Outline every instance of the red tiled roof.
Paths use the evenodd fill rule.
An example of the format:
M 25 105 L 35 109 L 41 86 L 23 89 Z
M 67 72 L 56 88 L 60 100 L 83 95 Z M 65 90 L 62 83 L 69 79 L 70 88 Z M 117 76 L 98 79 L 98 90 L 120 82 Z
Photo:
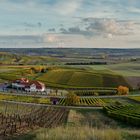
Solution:
M 29 80 L 25 78 L 20 78 L 22 79 L 18 79 L 12 82 L 14 83 L 18 83 L 26 86 L 24 87 L 26 88 L 30 88 L 30 86 L 34 84 L 35 85 L 37 89 L 41 89 L 46 86 L 45 85 L 45 84 L 39 81 L 29 81 Z
M 26 85 L 24 86 L 27 88 L 28 88 L 32 85 L 34 84 L 35 85 L 37 89 L 42 89 L 45 85 L 42 83 L 38 81 L 31 81 Z
M 30 82 L 29 81 L 29 80 L 25 78 L 20 78 L 22 79 L 17 79 L 12 82 L 16 82 L 15 83 L 17 82 L 22 84 Z

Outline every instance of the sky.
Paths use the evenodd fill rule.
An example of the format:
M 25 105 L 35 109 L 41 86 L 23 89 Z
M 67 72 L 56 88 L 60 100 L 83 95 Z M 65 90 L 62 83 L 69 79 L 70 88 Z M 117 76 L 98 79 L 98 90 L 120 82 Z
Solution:
M 50 47 L 73 47 L 106 48 L 140 48 L 140 0 L 0 0 L 0 47 Z

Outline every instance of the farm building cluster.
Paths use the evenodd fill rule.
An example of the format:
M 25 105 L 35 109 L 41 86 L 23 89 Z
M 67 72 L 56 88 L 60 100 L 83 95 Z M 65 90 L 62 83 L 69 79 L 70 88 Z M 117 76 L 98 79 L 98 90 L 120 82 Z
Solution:
M 29 92 L 44 92 L 46 88 L 44 83 L 43 83 L 39 81 L 30 81 L 30 80 L 25 78 L 21 78 L 21 79 L 14 80 L 11 85 L 12 85 L 12 88 L 15 88 L 23 90 Z
M 32 93 L 38 92 L 39 94 L 52 95 L 54 94 L 59 95 L 67 94 L 68 92 L 68 91 L 63 89 L 59 89 L 47 87 L 46 88 L 45 84 L 39 81 L 33 80 L 35 81 L 31 80 L 30 80 L 26 78 L 21 78 L 10 82 L 2 83 L 0 85 L 0 91 L 5 92 L 18 92 L 19 94 L 20 90 L 23 94 L 25 90 L 26 93 L 34 92 Z

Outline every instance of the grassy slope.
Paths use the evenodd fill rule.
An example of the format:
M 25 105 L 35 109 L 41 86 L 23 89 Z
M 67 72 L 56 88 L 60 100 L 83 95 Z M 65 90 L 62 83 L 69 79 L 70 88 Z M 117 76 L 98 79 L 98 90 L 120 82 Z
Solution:
M 25 77 L 31 79 L 36 78 L 37 75 L 37 80 L 39 80 L 43 82 L 47 85 L 57 87 L 109 87 L 113 88 L 118 86 L 121 85 L 129 86 L 122 76 L 118 75 L 118 74 L 108 70 L 84 70 L 76 68 L 58 68 L 53 70 L 49 70 L 47 73 L 41 74 L 30 74 L 29 71 L 30 67 L 33 67 L 31 66 L 1 66 L 0 73 L 0 79 L 1 81 L 6 80 L 13 80 L 18 78 Z
M 52 63 L 56 62 L 56 64 L 59 60 L 55 58 L 46 56 L 35 56 L 19 55 L 13 54 L 2 52 L 0 52 L 0 63 L 3 64 L 24 64 L 24 65 L 28 64 L 32 65 L 36 64 L 34 65 L 39 64 L 37 65 L 41 64 Z
M 117 64 L 107 65 L 98 65 L 90 66 L 89 69 L 93 70 L 108 71 L 112 72 L 116 73 L 115 72 L 123 76 L 124 76 L 124 77 L 131 86 L 135 89 L 139 88 L 138 87 L 138 85 L 140 77 L 140 71 L 139 73 L 140 67 L 140 63 L 138 62 L 130 62 L 128 63 Z
M 17 68 L 13 68 L 8 70 L 8 69 L 7 67 L 7 71 L 4 72 L 0 71 L 0 79 L 6 80 L 10 80 L 10 81 L 14 80 L 18 78 L 24 77 L 25 75 L 28 76 L 27 71 L 29 70 L 26 68 L 21 68 L 15 67 Z
M 134 62 L 130 62 L 128 63 L 115 64 L 109 65 L 98 65 L 90 66 L 90 68 L 92 68 L 94 70 L 104 70 L 102 71 L 106 70 L 110 71 L 111 70 L 114 72 L 118 73 L 124 76 L 140 76 L 139 70 L 140 68 L 140 63 L 136 62 L 138 63 Z
M 56 69 L 58 70 L 53 70 L 49 71 L 38 78 L 38 80 L 42 81 L 49 85 L 70 86 L 69 87 L 73 86 L 74 87 L 115 87 L 113 88 L 120 86 L 118 85 L 122 85 L 129 86 L 122 76 L 115 74 L 110 74 L 105 72 L 95 71 L 79 70 L 75 69 Z
M 50 129 L 41 129 L 33 133 L 30 133 L 26 135 L 21 136 L 11 139 L 12 140 L 138 140 L 140 139 L 140 135 L 139 130 L 115 129 L 104 129 L 92 128 L 89 126 L 81 126 L 73 127 L 71 126 L 67 127 L 62 126 L 58 127 Z
M 29 68 L 33 66 L 29 65 L 31 66 L 16 66 L 12 65 L 14 66 L 8 65 L 10 66 L 6 65 L 8 66 L 1 66 L 0 69 L 0 82 L 7 81 L 12 81 L 18 78 L 26 77 L 27 78 L 32 79 L 38 75 L 36 74 L 31 74 L 29 69 L 31 69 Z

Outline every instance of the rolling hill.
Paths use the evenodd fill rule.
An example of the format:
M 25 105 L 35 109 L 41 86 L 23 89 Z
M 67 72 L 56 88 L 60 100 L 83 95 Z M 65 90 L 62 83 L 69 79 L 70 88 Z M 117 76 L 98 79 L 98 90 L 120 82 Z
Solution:
M 47 85 L 51 86 L 66 87 L 86 87 L 84 88 L 93 87 L 99 87 L 114 88 L 118 87 L 120 85 L 126 86 L 130 87 L 130 86 L 121 75 L 118 75 L 114 73 L 109 74 L 108 72 L 93 71 L 83 70 L 73 69 L 59 68 L 61 69 L 51 70 L 37 78 L 37 80 L 43 81 Z
M 10 64 L 15 65 L 37 65 L 51 63 L 55 63 L 56 61 L 56 64 L 59 60 L 53 57 L 45 56 L 37 56 L 25 55 L 13 54 L 5 52 L 0 52 L 0 64 L 9 65 L 9 64 L 12 65 Z

